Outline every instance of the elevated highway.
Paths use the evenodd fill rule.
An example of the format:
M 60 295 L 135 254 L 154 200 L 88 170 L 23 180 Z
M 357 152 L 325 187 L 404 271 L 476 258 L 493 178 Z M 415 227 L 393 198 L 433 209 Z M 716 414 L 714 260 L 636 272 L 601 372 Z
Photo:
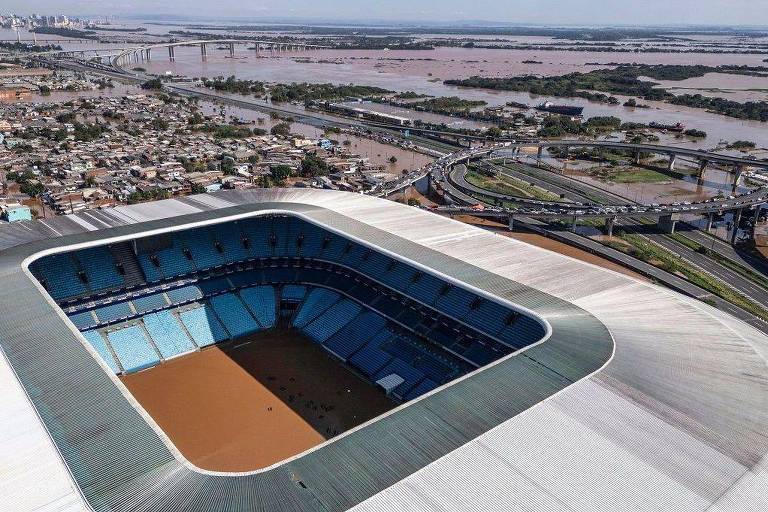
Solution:
M 490 205 L 484 208 L 490 213 L 494 212 L 510 215 L 521 214 L 531 218 L 570 219 L 585 218 L 600 218 L 611 219 L 641 215 L 645 217 L 657 218 L 666 223 L 674 223 L 680 215 L 707 215 L 720 214 L 730 211 L 736 211 L 738 217 L 743 209 L 758 207 L 768 201 L 768 187 L 762 187 L 748 193 L 703 201 L 667 204 L 640 205 L 633 203 L 612 206 L 585 203 L 558 201 L 546 201 L 503 194 L 472 185 L 466 180 L 467 164 L 473 161 L 483 161 L 492 163 L 494 159 L 508 155 L 509 145 L 504 144 L 504 150 L 498 150 L 499 146 L 458 152 L 439 160 L 435 164 L 430 171 L 436 183 L 458 202 L 471 205 L 484 202 Z M 659 151 L 673 151 L 679 148 L 682 154 L 696 154 L 699 158 L 717 159 L 722 162 L 733 163 L 745 159 L 680 148 L 658 146 Z M 495 205 L 511 201 L 522 206 L 515 208 L 504 208 Z M 550 141 L 540 141 L 541 148 L 549 145 Z M 651 145 L 638 145 L 644 151 Z M 625 147 L 634 149 L 635 145 L 625 144 Z

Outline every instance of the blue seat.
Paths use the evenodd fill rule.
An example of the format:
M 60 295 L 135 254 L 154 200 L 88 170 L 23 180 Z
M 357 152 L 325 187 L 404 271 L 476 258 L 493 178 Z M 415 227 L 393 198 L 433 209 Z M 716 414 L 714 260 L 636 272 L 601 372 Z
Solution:
M 69 316 L 70 319 L 78 329 L 82 331 L 87 330 L 99 324 L 99 322 L 94 317 L 91 311 L 82 312 L 70 315 Z
M 226 340 L 229 336 L 211 308 L 207 305 L 180 312 L 179 317 L 196 344 L 200 347 L 204 347 Z
M 331 336 L 338 331 L 354 318 L 361 310 L 361 306 L 354 302 L 348 299 L 342 299 L 320 315 L 313 321 L 307 325 L 301 330 L 317 343 L 323 343 Z
M 125 320 L 135 316 L 134 312 L 131 309 L 128 301 L 124 302 L 120 302 L 103 306 L 94 310 L 94 312 L 101 323 L 109 323 L 121 320 Z
M 527 316 L 521 315 L 513 322 L 507 326 L 499 333 L 498 337 L 507 344 L 516 348 L 522 348 L 538 341 L 544 336 L 545 332 L 543 327 L 535 320 Z
M 189 338 L 178 322 L 175 316 L 168 310 L 143 316 L 144 325 L 164 359 L 168 359 L 177 355 L 191 351 L 196 348 L 194 344 Z
M 139 326 L 132 326 L 108 333 L 107 337 L 121 365 L 125 372 L 131 372 L 140 370 L 157 364 L 160 360 L 155 350 L 143 329 Z
M 151 260 L 149 254 L 140 254 L 136 257 L 142 270 L 145 278 L 147 282 L 154 282 L 162 280 L 164 276 L 163 275 L 161 269 L 156 266 Z
M 444 282 L 439 279 L 428 274 L 422 274 L 418 280 L 410 284 L 407 289 L 407 294 L 419 301 L 428 305 L 433 305 L 440 291 L 444 285 Z
M 361 313 L 339 331 L 328 339 L 325 343 L 326 348 L 345 360 L 369 341 L 385 326 L 386 320 L 377 314 L 369 311 L 365 311 Z
M 229 281 L 226 277 L 221 277 L 217 278 L 211 279 L 197 283 L 203 295 L 205 296 L 217 293 L 231 289 L 232 287 Z
M 381 350 L 381 344 L 385 342 L 392 337 L 392 333 L 384 329 L 377 334 L 375 337 L 349 358 L 349 363 L 358 369 L 368 377 L 375 375 L 379 370 L 385 366 L 392 360 L 392 356 Z
M 215 312 L 219 317 L 230 334 L 234 338 L 255 332 L 261 328 L 237 296 L 231 293 L 227 293 L 221 295 L 210 297 L 209 301 Z
M 457 319 L 462 319 L 470 311 L 470 307 L 476 296 L 466 290 L 454 286 L 446 293 L 442 295 L 438 295 L 436 302 L 437 307 L 446 314 Z
M 201 299 L 203 295 L 199 287 L 192 285 L 191 285 L 169 290 L 166 293 L 171 302 L 171 304 L 176 305 Z
M 462 354 L 468 359 L 474 362 L 480 366 L 483 366 L 499 358 L 502 354 L 494 351 L 482 344 L 475 342 Z
M 97 330 L 90 330 L 82 333 L 84 337 L 111 369 L 116 374 L 120 372 L 120 370 L 102 335 Z
M 275 290 L 273 286 L 259 286 L 241 290 L 239 294 L 241 298 L 258 322 L 264 328 L 269 328 L 274 327 L 276 320 Z
M 303 300 L 306 293 L 306 287 L 301 285 L 286 285 L 282 287 L 281 294 L 281 299 L 284 301 L 295 302 L 299 302 Z
M 118 273 L 116 264 L 109 248 L 105 246 L 89 248 L 80 250 L 76 254 L 81 266 L 87 277 L 88 281 L 88 285 L 92 291 L 102 290 L 120 287 L 124 286 L 125 282 L 123 276 Z
M 261 258 L 268 257 L 273 254 L 273 249 L 269 243 L 272 232 L 272 220 L 268 218 L 262 218 L 258 217 L 238 222 L 243 234 L 249 241 L 250 247 L 249 251 L 252 257 Z
M 404 398 L 406 401 L 412 400 L 433 390 L 437 388 L 438 384 L 431 380 L 427 378 L 422 381 L 405 395 Z
M 70 254 L 66 253 L 62 254 L 54 254 L 34 261 L 30 267 L 33 273 L 40 281 L 44 281 L 50 295 L 55 299 L 61 299 L 81 295 L 88 292 L 86 285 L 78 276 L 78 270 Z
M 396 374 L 404 379 L 404 382 L 393 389 L 392 393 L 399 397 L 403 397 L 425 377 L 423 372 L 411 366 L 407 363 L 397 358 L 392 360 L 371 379 L 375 381 L 385 377 L 391 374 Z
M 339 294 L 324 288 L 313 288 L 309 293 L 295 316 L 293 320 L 293 327 L 302 328 L 324 311 L 333 305 L 340 298 Z
M 226 263 L 224 256 L 216 250 L 213 242 L 211 228 L 204 227 L 184 231 L 177 233 L 177 239 L 181 247 L 185 247 L 189 249 L 196 266 L 200 270 L 215 267 Z
M 154 294 L 136 298 L 131 301 L 138 314 L 142 314 L 164 308 L 168 306 L 168 303 L 163 293 L 158 293 Z
M 215 242 L 219 242 L 224 250 L 223 259 L 228 263 L 233 263 L 245 260 L 250 257 L 249 253 L 244 246 L 242 242 L 242 236 L 238 224 L 224 224 L 226 225 L 217 226 L 213 229 L 212 236 Z

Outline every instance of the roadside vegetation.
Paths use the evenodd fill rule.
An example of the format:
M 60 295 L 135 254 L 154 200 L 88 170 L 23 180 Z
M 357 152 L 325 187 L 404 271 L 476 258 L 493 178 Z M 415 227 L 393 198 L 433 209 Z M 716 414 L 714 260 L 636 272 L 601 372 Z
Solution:
M 635 234 L 628 234 L 619 229 L 613 240 L 603 240 L 604 244 L 619 251 L 634 257 L 668 272 L 683 277 L 690 282 L 715 295 L 745 310 L 763 320 L 768 322 L 768 311 L 765 306 L 757 303 L 739 293 L 714 277 L 684 261 L 675 255 Z
M 469 170 L 466 175 L 467 182 L 477 187 L 493 192 L 511 196 L 549 201 L 557 201 L 561 199 L 558 195 L 535 186 L 522 180 L 500 174 L 493 175 L 479 172 L 475 170 Z

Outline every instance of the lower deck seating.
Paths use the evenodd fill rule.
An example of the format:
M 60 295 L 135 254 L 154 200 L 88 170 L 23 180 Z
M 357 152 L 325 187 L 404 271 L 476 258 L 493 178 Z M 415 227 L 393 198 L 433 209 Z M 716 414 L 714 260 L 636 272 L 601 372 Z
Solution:
M 259 324 L 264 328 L 270 328 L 274 327 L 276 320 L 276 313 L 275 290 L 273 286 L 257 286 L 241 290 L 239 294 L 242 300 L 254 316 Z
M 138 314 L 142 314 L 164 308 L 168 306 L 168 301 L 163 293 L 158 293 L 133 299 L 132 301 L 134 308 Z
M 96 351 L 99 355 L 114 373 L 119 373 L 120 370 L 115 360 L 102 335 L 96 330 L 83 332 L 83 335 L 88 342 Z
M 314 340 L 320 343 L 325 342 L 332 335 L 338 331 L 361 311 L 361 307 L 354 302 L 348 299 L 342 299 L 317 317 L 302 329 L 304 333 Z
M 114 351 L 124 371 L 127 372 L 137 371 L 157 364 L 160 360 L 159 356 L 142 328 L 137 325 L 136 325 L 109 332 L 107 335 L 108 340 Z
M 335 303 L 340 298 L 340 294 L 324 288 L 314 288 L 308 294 L 301 306 L 293 321 L 293 325 L 298 328 L 303 328 L 316 317 Z
M 348 359 L 380 331 L 385 327 L 386 320 L 381 316 L 369 311 L 365 311 L 360 314 L 335 334 L 326 341 L 324 346 L 344 360 Z
M 233 338 L 245 335 L 257 331 L 261 328 L 245 307 L 237 295 L 230 293 L 219 295 L 210 298 L 209 302 L 227 330 Z
M 92 311 L 87 311 L 79 313 L 72 315 L 70 315 L 70 319 L 75 325 L 79 330 L 84 331 L 96 326 L 99 322 L 93 315 Z
M 229 335 L 221 324 L 210 306 L 199 306 L 179 313 L 179 317 L 195 343 L 200 347 L 208 346 L 223 341 L 229 337 Z
M 392 356 L 381 350 L 381 344 L 385 342 L 394 335 L 385 329 L 376 334 L 372 339 L 352 356 L 349 360 L 350 363 L 368 377 L 372 377 L 392 360 Z
M 286 285 L 282 287 L 281 294 L 281 300 L 286 301 L 295 302 L 299 302 L 303 300 L 306 293 L 306 287 L 301 285 Z
M 160 312 L 147 315 L 143 317 L 144 324 L 151 337 L 164 359 L 167 359 L 196 349 L 194 344 L 189 338 L 180 325 L 172 312 L 166 310 Z
M 203 295 L 199 287 L 192 285 L 190 285 L 166 291 L 166 294 L 171 302 L 174 305 L 202 299 Z

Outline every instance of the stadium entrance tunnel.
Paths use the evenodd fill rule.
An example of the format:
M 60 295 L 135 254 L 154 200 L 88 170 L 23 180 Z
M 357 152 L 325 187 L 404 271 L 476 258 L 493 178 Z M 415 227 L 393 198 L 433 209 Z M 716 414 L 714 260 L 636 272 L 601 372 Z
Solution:
M 270 214 L 43 256 L 29 266 L 33 274 L 70 319 L 107 368 L 118 376 L 186 457 L 200 468 L 223 471 L 245 471 L 263 468 L 297 454 L 538 341 L 547 334 L 543 323 L 525 311 L 412 263 L 292 215 Z

